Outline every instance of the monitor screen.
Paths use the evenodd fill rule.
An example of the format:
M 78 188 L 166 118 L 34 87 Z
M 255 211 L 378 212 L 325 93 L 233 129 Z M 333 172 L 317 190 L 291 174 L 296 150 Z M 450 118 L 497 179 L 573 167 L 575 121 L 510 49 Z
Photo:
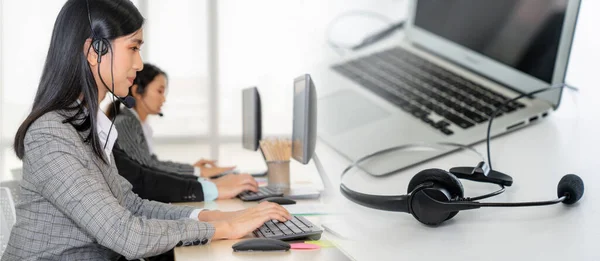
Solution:
M 317 112 L 316 89 L 309 74 L 295 78 L 293 91 L 294 97 L 293 104 L 292 157 L 299 162 L 306 165 L 311 159 L 314 152 L 316 143 L 317 121 L 316 116 Z
M 259 142 L 262 138 L 261 129 L 262 116 L 261 118 L 261 107 L 260 96 L 257 87 L 250 87 L 242 90 L 242 123 L 243 129 L 242 138 L 243 148 L 250 150 L 255 151 L 259 148 Z
M 427 31 L 513 68 L 548 83 L 552 81 L 568 0 L 417 0 L 414 25 Z

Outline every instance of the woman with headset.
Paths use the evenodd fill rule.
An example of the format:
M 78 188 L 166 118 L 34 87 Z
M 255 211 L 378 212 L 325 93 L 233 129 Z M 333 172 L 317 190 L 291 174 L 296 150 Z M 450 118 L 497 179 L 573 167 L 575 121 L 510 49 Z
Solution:
M 16 154 L 23 161 L 23 175 L 20 199 L 16 206 L 17 222 L 13 227 L 2 260 L 103 260 L 132 259 L 157 256 L 170 251 L 177 245 L 193 245 L 206 244 L 212 240 L 241 238 L 271 219 L 286 221 L 292 217 L 282 206 L 267 202 L 238 212 L 212 211 L 142 200 L 131 189 L 131 184 L 118 174 L 111 151 L 115 141 L 119 135 L 98 105 L 108 92 L 121 96 L 126 95 L 135 78 L 135 73 L 143 69 L 139 49 L 143 42 L 143 17 L 129 0 L 68 0 L 62 8 L 55 23 L 45 64 L 31 111 L 17 131 L 14 146 Z
M 107 108 L 107 116 L 114 119 L 115 125 L 119 135 L 115 149 L 115 157 L 119 157 L 117 161 L 117 166 L 122 174 L 132 183 L 135 191 L 150 191 L 143 198 L 151 199 L 159 195 L 180 194 L 181 190 L 174 187 L 175 183 L 189 182 L 189 178 L 201 184 L 202 196 L 195 192 L 194 200 L 201 196 L 203 200 L 208 201 L 216 199 L 227 199 L 232 198 L 244 191 L 257 191 L 258 185 L 254 178 L 248 174 L 226 175 L 216 179 L 206 179 L 223 172 L 234 169 L 217 167 L 214 161 L 206 160 L 200 160 L 194 165 L 159 160 L 153 151 L 152 140 L 152 130 L 146 119 L 151 115 L 161 115 L 161 108 L 166 99 L 166 95 L 168 84 L 168 75 L 159 68 L 149 63 L 145 63 L 142 70 L 137 72 L 133 85 L 130 89 L 130 95 L 135 98 L 135 106 L 130 109 L 121 107 L 121 102 L 117 100 Z M 168 179 L 164 182 L 145 181 L 140 183 L 140 177 L 127 175 L 137 173 L 133 171 L 127 171 L 128 167 L 121 163 L 121 157 L 125 156 L 150 169 L 150 171 L 140 171 L 141 175 L 151 175 L 145 179 L 155 179 L 153 178 Z M 171 173 L 172 179 L 155 174 L 156 172 Z M 165 182 L 172 182 L 168 186 Z

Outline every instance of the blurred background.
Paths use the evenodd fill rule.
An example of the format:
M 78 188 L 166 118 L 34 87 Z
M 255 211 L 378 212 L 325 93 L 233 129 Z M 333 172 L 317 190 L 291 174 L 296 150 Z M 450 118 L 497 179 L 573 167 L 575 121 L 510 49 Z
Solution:
M 142 51 L 143 62 L 150 62 L 165 70 L 169 76 L 169 88 L 163 118 L 153 117 L 150 121 L 155 133 L 155 149 L 160 158 L 192 163 L 201 158 L 218 159 L 221 165 L 235 164 L 244 168 L 262 168 L 264 163 L 256 152 L 244 151 L 241 146 L 241 89 L 258 85 L 263 105 L 263 136 L 291 136 L 292 88 L 293 78 L 309 71 L 315 65 L 337 60 L 348 54 L 332 48 L 328 41 L 344 44 L 356 43 L 365 36 L 405 17 L 407 0 L 181 0 L 133 0 L 146 20 L 144 28 L 145 42 Z M 14 179 L 9 170 L 22 167 L 12 149 L 13 138 L 17 128 L 29 112 L 43 66 L 55 18 L 66 0 L 0 0 L 0 180 Z M 600 45 L 597 14 L 600 9 L 600 0 L 583 0 L 566 81 L 584 91 L 599 87 L 591 85 L 600 55 L 596 50 Z M 570 113 L 567 107 L 560 113 Z

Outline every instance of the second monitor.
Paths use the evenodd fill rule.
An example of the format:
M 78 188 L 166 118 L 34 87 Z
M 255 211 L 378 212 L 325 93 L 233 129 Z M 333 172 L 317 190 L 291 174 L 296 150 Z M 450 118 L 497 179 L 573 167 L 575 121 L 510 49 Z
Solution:
M 294 80 L 293 124 L 292 135 L 292 157 L 299 162 L 307 165 L 313 156 L 315 150 L 317 134 L 317 104 L 316 89 L 310 75 L 306 74 L 298 77 Z

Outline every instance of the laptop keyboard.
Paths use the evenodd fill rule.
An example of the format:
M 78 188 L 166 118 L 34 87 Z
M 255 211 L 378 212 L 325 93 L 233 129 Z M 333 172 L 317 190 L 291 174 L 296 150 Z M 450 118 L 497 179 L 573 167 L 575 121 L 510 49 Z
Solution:
M 525 107 L 524 103 L 516 102 L 510 103 L 506 106 L 502 106 L 509 98 L 442 68 L 401 48 L 394 48 L 333 66 L 334 70 L 351 79 L 366 88 L 447 135 L 452 135 L 453 131 L 448 128 L 451 124 L 467 129 L 488 121 L 490 116 L 498 107 L 503 111 L 495 117 L 518 110 Z M 431 117 L 438 114 L 440 117 Z
M 322 229 L 312 223 L 302 216 L 293 216 L 292 220 L 289 220 L 285 222 L 273 221 L 268 221 L 252 233 L 257 237 L 262 238 L 267 238 L 283 240 L 290 240 L 308 238 L 312 240 L 319 240 L 323 231 Z
M 259 188 L 258 192 L 247 191 L 240 193 L 237 197 L 244 201 L 257 201 L 265 198 L 272 197 L 278 197 L 283 196 L 283 193 L 275 190 L 268 187 L 259 187 Z

